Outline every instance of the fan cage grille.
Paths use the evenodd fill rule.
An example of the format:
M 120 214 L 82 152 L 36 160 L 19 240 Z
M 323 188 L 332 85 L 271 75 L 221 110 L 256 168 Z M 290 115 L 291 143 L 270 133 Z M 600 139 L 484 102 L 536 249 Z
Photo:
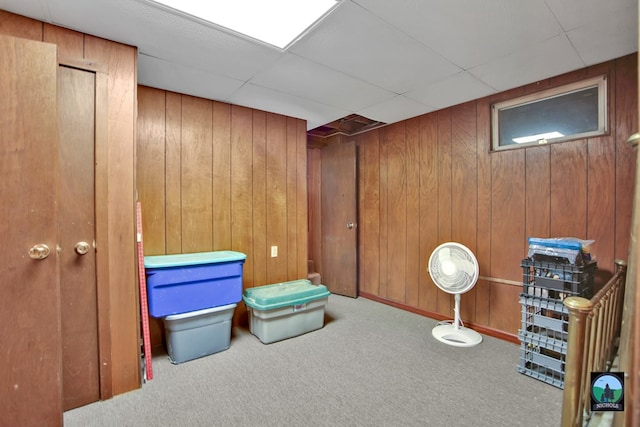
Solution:
M 469 249 L 459 244 L 449 243 L 441 245 L 435 249 L 430 258 L 429 263 L 429 272 L 435 284 L 441 289 L 446 292 L 455 294 L 463 293 L 471 289 L 475 284 L 478 278 L 478 266 L 476 258 Z M 447 251 L 449 259 L 458 267 L 453 272 L 449 271 L 447 266 L 442 263 L 441 257 L 443 251 Z

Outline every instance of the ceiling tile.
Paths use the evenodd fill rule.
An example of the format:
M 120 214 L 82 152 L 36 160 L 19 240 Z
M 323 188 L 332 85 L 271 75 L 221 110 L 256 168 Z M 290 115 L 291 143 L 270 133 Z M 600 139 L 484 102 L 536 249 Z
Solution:
M 402 95 L 399 95 L 391 99 L 363 109 L 356 113 L 373 120 L 389 124 L 402 120 L 428 113 L 435 110 L 433 107 L 426 105 Z
M 317 62 L 398 94 L 406 92 L 419 82 L 437 81 L 447 76 L 455 74 L 461 70 L 457 67 L 420 43 L 351 2 L 346 1 L 342 4 L 306 36 L 291 46 L 290 51 L 300 56 Z
M 495 90 L 477 79 L 467 72 L 463 72 L 454 76 L 424 87 L 407 92 L 404 95 L 421 103 L 433 106 L 437 109 L 440 109 L 466 102 L 470 99 L 478 99 L 496 92 Z
M 401 7 L 395 2 L 384 0 L 353 0 L 364 8 L 379 16 L 387 22 L 428 46 L 441 55 L 462 68 L 467 69 L 507 55 L 517 51 L 522 47 L 544 40 L 561 33 L 561 28 L 543 0 L 514 1 L 510 0 L 468 0 L 463 2 L 434 0 L 421 0 L 405 1 Z
M 392 98 L 396 94 L 362 81 L 348 75 L 292 54 L 287 53 L 282 56 L 273 66 L 257 74 L 251 81 L 252 83 L 296 96 L 313 100 L 322 103 L 354 111 L 380 101 Z
M 208 73 L 192 68 L 186 67 L 182 64 L 178 64 L 141 54 L 138 60 L 138 80 L 139 84 L 194 96 L 217 100 L 225 100 L 244 84 L 244 82 Z
M 637 0 L 609 0 L 605 1 L 601 0 L 545 0 L 549 7 L 565 31 L 569 31 L 581 26 L 608 20 L 607 15 L 614 14 L 634 8 L 637 10 L 638 5 Z M 637 12 L 634 17 L 637 21 Z
M 471 74 L 481 81 L 498 91 L 503 91 L 564 73 L 573 70 L 581 68 L 585 66 L 564 34 L 530 46 L 506 57 L 481 65 L 470 70 Z
M 638 51 L 638 37 L 629 38 L 627 34 L 638 34 L 638 17 L 637 3 L 625 10 L 612 11 L 603 13 L 602 20 L 578 27 L 568 33 L 569 39 L 586 65 L 592 65 Z
M 307 120 L 307 129 L 313 129 L 319 126 L 348 115 L 349 111 L 329 106 L 305 99 L 297 97 L 253 84 L 248 83 L 244 85 L 230 97 L 228 101 L 234 104 L 260 109 L 266 111 L 290 116 Z

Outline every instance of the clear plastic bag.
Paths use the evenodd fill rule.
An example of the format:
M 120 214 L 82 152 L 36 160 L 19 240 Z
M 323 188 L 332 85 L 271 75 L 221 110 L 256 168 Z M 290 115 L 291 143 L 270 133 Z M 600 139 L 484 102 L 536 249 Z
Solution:
M 529 244 L 528 257 L 533 260 L 555 262 L 561 262 L 580 265 L 590 260 L 590 245 L 594 243 L 594 240 L 585 240 L 571 237 L 551 238 L 543 238 L 529 237 L 528 242 Z

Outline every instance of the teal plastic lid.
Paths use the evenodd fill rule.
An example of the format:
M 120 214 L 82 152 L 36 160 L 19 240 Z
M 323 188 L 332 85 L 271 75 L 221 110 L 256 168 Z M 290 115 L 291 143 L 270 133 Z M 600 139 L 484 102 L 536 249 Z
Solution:
M 314 285 L 307 279 L 298 280 L 250 288 L 246 289 L 243 294 L 243 301 L 251 308 L 262 310 L 269 310 L 287 306 L 304 304 L 319 299 L 328 297 L 330 294 L 325 285 Z
M 246 254 L 240 252 L 228 251 L 215 251 L 211 252 L 204 252 L 180 254 L 148 256 L 144 256 L 144 264 L 145 268 L 164 268 L 206 264 L 242 261 L 246 260 Z

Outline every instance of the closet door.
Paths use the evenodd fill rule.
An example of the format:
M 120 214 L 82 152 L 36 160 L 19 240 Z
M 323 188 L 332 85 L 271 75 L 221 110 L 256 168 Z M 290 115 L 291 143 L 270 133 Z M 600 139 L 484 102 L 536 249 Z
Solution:
M 321 210 L 322 244 L 322 281 L 332 293 L 353 297 L 358 296 L 357 243 L 357 195 L 356 172 L 356 148 L 355 141 L 343 144 L 333 144 L 321 149 Z
M 59 189 L 58 198 L 59 220 L 59 245 L 62 335 L 63 373 L 63 409 L 67 410 L 100 400 L 100 376 L 99 353 L 95 234 L 96 226 L 95 195 L 96 73 L 62 65 L 58 69 L 59 163 Z
M 58 62 L 55 45 L 4 36 L 0 36 L 0 136 L 0 234 L 2 241 L 0 280 L 0 406 L 2 424 L 20 426 L 62 425 L 62 399 L 60 298 L 57 247 L 57 209 L 56 202 L 58 167 L 57 99 L 56 90 Z

